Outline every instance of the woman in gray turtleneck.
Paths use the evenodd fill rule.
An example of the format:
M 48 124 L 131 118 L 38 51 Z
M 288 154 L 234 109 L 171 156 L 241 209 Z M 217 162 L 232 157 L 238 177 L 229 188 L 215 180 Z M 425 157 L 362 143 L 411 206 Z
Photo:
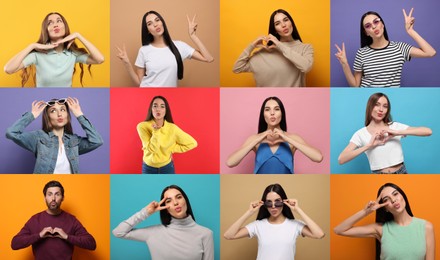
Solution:
M 146 242 L 149 248 L 152 259 L 165 260 L 176 260 L 180 259 L 185 260 L 214 260 L 214 251 L 213 232 L 209 229 L 201 226 L 196 223 L 188 197 L 180 187 L 175 185 L 172 185 L 165 188 L 162 192 L 160 202 L 153 201 L 140 211 L 121 223 L 113 230 L 113 234 L 117 237 L 139 241 Z M 138 224 L 159 210 L 162 224 L 138 229 L 133 228 Z

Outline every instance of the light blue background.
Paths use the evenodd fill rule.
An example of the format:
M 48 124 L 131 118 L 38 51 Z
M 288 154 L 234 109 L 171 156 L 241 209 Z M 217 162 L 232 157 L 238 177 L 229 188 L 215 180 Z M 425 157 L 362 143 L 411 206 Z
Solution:
M 220 189 L 219 175 L 188 175 L 111 175 L 111 182 L 110 209 L 111 215 L 110 226 L 110 231 L 114 229 L 117 225 L 139 211 L 154 200 L 159 201 L 162 190 L 167 186 L 174 184 L 182 188 L 187 195 L 190 201 L 196 221 L 199 225 L 209 228 L 213 231 L 215 254 L 215 259 L 220 259 Z M 151 257 L 146 243 L 136 241 L 117 238 L 111 234 L 111 260 L 122 260 L 151 259 Z M 143 222 L 138 225 L 137 228 L 160 224 L 160 217 L 159 213 L 155 213 Z
M 350 89 L 336 88 L 331 90 L 331 173 L 371 173 L 367 157 L 364 153 L 351 161 L 343 165 L 338 165 L 338 156 L 348 144 L 353 134 L 358 130 L 364 126 L 366 104 L 370 95 L 377 92 L 381 92 L 385 94 L 389 97 L 391 105 L 391 113 L 393 121 L 399 122 L 412 126 L 425 126 L 431 128 L 434 133 L 428 137 L 422 137 L 408 136 L 401 141 L 403 147 L 405 164 L 409 173 L 440 173 L 440 165 L 438 160 L 440 152 L 440 119 L 439 115 L 440 107 L 440 88 L 414 88 L 386 89 L 382 88 L 378 89 Z

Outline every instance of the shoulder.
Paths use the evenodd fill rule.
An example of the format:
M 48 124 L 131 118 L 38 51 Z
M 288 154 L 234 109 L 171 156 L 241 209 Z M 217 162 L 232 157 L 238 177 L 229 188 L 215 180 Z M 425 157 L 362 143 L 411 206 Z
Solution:
M 213 236 L 213 231 L 210 229 L 206 227 L 202 226 L 198 224 L 196 224 L 196 226 L 198 230 L 202 235 L 207 236 Z
M 430 232 L 430 233 L 434 232 L 434 227 L 432 223 L 428 221 L 425 220 L 425 222 L 424 220 L 425 224 L 426 232 Z
M 149 128 L 150 125 L 151 127 L 151 122 L 149 121 L 143 121 L 137 124 L 137 129 L 144 129 Z
M 393 122 L 388 126 L 392 129 L 396 130 L 400 130 L 408 128 L 409 126 L 405 124 L 397 122 Z

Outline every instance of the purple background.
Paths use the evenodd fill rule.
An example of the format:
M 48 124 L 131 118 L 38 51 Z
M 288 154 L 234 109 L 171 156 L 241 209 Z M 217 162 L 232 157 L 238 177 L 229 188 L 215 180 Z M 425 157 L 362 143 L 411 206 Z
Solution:
M 394 1 L 373 0 L 365 1 L 341 0 L 331 0 L 331 86 L 339 87 L 348 85 L 339 62 L 334 54 L 338 50 L 333 46 L 337 43 L 340 47 L 344 41 L 345 43 L 347 58 L 352 70 L 352 68 L 356 52 L 360 46 L 360 20 L 363 14 L 369 11 L 375 11 L 380 14 L 386 25 L 389 39 L 393 41 L 401 41 L 418 47 L 415 42 L 405 31 L 402 9 L 406 9 L 407 15 L 413 6 L 414 8 L 413 16 L 415 19 L 414 29 L 437 51 L 437 55 L 432 58 L 415 58 L 410 61 L 405 63 L 403 67 L 401 86 L 407 87 L 422 86 L 440 86 L 440 78 L 438 75 L 440 67 L 440 35 L 439 31 L 440 21 L 438 17 L 438 10 L 440 10 L 440 0 Z
M 6 129 L 16 121 L 26 112 L 31 110 L 31 105 L 34 100 L 48 100 L 52 98 L 74 97 L 78 98 L 84 115 L 88 118 L 103 138 L 105 144 L 93 151 L 80 156 L 80 173 L 109 173 L 109 89 L 86 89 L 58 88 L 54 89 L 42 88 L 37 89 L 2 89 L 0 97 L 0 109 L 1 113 L 0 128 L 1 133 L 0 140 L 0 173 L 32 173 L 35 163 L 35 155 L 24 149 L 5 137 Z M 73 114 L 72 125 L 74 133 L 85 137 L 85 133 Z M 24 130 L 27 131 L 41 129 L 42 125 L 41 115 Z

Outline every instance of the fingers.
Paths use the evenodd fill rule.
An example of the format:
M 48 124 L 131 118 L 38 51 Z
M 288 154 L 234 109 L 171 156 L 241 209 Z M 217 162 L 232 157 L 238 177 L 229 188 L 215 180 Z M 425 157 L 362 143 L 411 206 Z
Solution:
M 159 203 L 159 205 L 163 204 L 167 198 L 165 196 Z
M 411 17 L 412 17 L 413 12 L 414 8 L 411 8 L 410 12 L 408 16 Z
M 335 45 L 336 49 L 337 47 L 338 52 L 342 52 L 341 48 L 336 44 Z
M 189 14 L 186 15 L 188 23 L 190 23 L 190 19 L 188 15 Z

